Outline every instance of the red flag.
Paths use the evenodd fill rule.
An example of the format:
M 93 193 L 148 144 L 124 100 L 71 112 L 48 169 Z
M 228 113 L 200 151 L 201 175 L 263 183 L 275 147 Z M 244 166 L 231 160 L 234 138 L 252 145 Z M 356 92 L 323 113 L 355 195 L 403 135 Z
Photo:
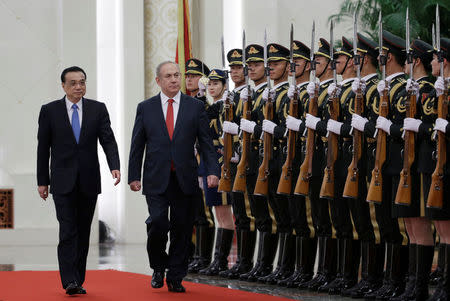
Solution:
M 176 52 L 175 62 L 179 64 L 182 77 L 181 89 L 184 94 L 185 92 L 185 64 L 187 60 L 191 58 L 192 52 L 191 38 L 190 25 L 190 20 L 189 7 L 188 0 L 178 0 L 178 34 Z

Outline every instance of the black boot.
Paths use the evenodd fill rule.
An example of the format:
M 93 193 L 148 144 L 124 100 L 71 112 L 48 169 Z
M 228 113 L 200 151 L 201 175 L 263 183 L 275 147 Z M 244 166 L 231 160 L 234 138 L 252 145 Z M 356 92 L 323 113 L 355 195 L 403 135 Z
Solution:
M 337 253 L 336 276 L 334 280 L 323 285 L 319 287 L 318 286 L 318 291 L 328 293 L 330 289 L 337 289 L 343 281 L 343 274 L 344 266 L 343 268 L 345 253 L 345 249 L 346 245 L 345 243 L 346 239 L 337 239 Z
M 369 291 L 364 294 L 364 298 L 367 300 L 371 300 L 376 299 L 377 296 L 385 293 L 385 291 L 389 289 L 391 285 L 390 272 L 392 264 L 392 252 L 393 244 L 389 243 L 385 243 L 386 251 L 386 267 L 384 273 L 383 280 L 382 284 L 378 289 Z
M 296 236 L 295 247 L 296 252 L 295 269 L 294 273 L 289 277 L 283 280 L 278 281 L 278 285 L 292 288 L 298 286 L 302 282 L 306 282 L 312 279 L 313 273 L 315 255 L 316 247 L 316 239 L 314 238 Z
M 441 280 L 435 292 L 427 301 L 448 301 L 450 296 L 450 245 L 446 244 L 442 244 L 444 245 L 443 249 L 444 257 L 443 272 Z
M 344 272 L 343 270 L 344 279 L 339 290 L 335 293 L 343 295 L 343 291 L 347 290 L 353 287 L 357 284 L 358 280 L 358 276 L 361 258 L 361 241 L 357 240 L 352 240 L 349 242 L 351 246 L 351 250 L 345 252 L 344 265 Z M 329 293 L 333 293 L 330 290 Z
M 405 291 L 401 295 L 397 297 L 392 299 L 392 301 L 406 301 L 410 300 L 415 299 L 416 293 L 416 277 L 417 271 L 416 273 L 417 261 L 417 245 L 415 244 L 410 244 L 409 247 L 409 255 L 408 266 L 409 264 L 408 273 L 408 280 L 405 287 Z
M 416 264 L 416 285 L 415 283 L 416 291 L 416 301 L 424 301 L 428 299 L 429 295 L 428 289 L 429 279 L 429 273 L 432 264 L 434 251 L 434 246 L 429 246 L 417 245 Z
M 431 286 L 435 286 L 439 284 L 441 280 L 443 274 L 443 270 L 445 258 L 445 246 L 447 245 L 440 243 L 438 247 L 438 260 L 436 269 L 432 272 L 431 271 L 429 283 Z
M 268 284 L 276 284 L 277 282 L 285 279 L 292 275 L 294 269 L 295 253 L 295 249 L 294 238 L 292 234 L 288 233 L 280 233 L 279 237 L 279 256 L 278 260 L 277 267 L 274 272 L 264 278 L 264 282 Z M 260 281 L 260 279 L 257 280 Z
M 229 270 L 220 272 L 219 275 L 230 279 L 238 279 L 240 275 L 249 272 L 253 267 L 253 259 L 255 247 L 256 235 L 256 231 L 239 230 L 241 231 L 237 231 L 238 245 L 238 258 L 235 265 Z
M 202 269 L 207 268 L 211 261 L 212 250 L 214 241 L 215 228 L 206 226 L 196 226 L 196 252 L 198 255 L 196 259 L 188 266 L 188 273 L 198 273 Z
M 355 298 L 362 298 L 366 293 L 376 291 L 380 286 L 381 288 L 383 271 L 385 252 L 385 244 L 376 244 L 373 242 L 362 242 L 361 247 L 361 279 L 356 285 L 351 288 L 342 291 L 341 294 L 342 296 Z
M 273 261 L 276 253 L 277 247 L 278 235 L 267 232 L 260 232 L 259 244 L 258 257 L 259 264 L 257 263 L 253 269 L 248 273 L 240 275 L 240 279 L 249 281 L 254 282 L 258 280 L 258 278 L 268 275 L 272 272 L 273 268 Z
M 321 270 L 321 274 L 318 273 L 309 283 L 307 287 L 312 291 L 317 291 L 320 286 L 324 286 L 333 281 L 336 276 L 336 271 L 337 251 L 336 240 L 329 237 L 323 237 L 323 257 Z
M 215 276 L 219 274 L 219 272 L 223 271 L 228 269 L 228 261 L 227 259 L 230 252 L 234 234 L 234 230 L 231 230 L 222 228 L 218 228 L 213 262 L 206 268 L 199 271 L 199 274 L 210 276 Z
M 392 260 L 390 272 L 390 284 L 387 290 L 383 294 L 377 295 L 376 300 L 389 300 L 395 298 L 399 296 L 404 292 L 405 286 L 405 279 L 407 274 L 408 266 L 408 246 L 403 246 L 400 244 L 393 244 L 391 249 L 392 255 Z

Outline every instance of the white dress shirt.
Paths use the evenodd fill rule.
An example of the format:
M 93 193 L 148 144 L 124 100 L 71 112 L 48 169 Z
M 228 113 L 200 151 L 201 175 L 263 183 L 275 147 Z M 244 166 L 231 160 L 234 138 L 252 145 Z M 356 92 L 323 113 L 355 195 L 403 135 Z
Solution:
M 72 107 L 74 103 L 67 99 L 67 96 L 65 96 L 65 101 L 70 124 L 72 124 L 72 119 L 73 109 Z M 82 98 L 81 100 L 76 103 L 76 104 L 78 107 L 78 113 L 80 125 L 80 129 L 81 129 L 82 121 L 82 117 L 83 113 L 82 108 Z
M 173 113 L 174 129 L 176 123 L 178 111 L 180 103 L 181 96 L 181 92 L 179 91 L 172 99 L 175 101 L 172 103 L 173 109 Z M 167 96 L 161 91 L 160 94 L 162 108 L 164 116 L 164 118 L 165 120 L 167 115 L 168 101 L 170 98 Z

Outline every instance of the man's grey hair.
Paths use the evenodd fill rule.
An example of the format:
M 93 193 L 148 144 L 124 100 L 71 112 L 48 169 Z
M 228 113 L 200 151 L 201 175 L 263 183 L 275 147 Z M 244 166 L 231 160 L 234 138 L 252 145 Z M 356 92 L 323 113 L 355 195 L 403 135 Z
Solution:
M 162 62 L 160 64 L 159 63 L 156 69 L 156 77 L 158 77 L 159 79 L 160 75 L 161 69 L 164 65 L 169 64 L 173 64 L 177 66 L 178 70 L 180 70 L 179 65 L 176 63 L 172 61 L 169 60 Z

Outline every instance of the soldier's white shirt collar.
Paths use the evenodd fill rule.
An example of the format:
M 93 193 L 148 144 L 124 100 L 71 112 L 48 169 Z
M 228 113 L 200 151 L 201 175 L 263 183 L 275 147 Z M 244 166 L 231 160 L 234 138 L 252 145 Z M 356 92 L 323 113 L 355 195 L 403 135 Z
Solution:
M 238 87 L 235 87 L 233 90 L 233 92 L 237 92 L 242 90 L 246 85 L 245 84 Z
M 304 81 L 306 82 L 303 82 L 297 85 L 297 88 L 301 88 L 301 87 L 306 85 L 310 82 L 308 81 Z
M 268 83 L 266 82 L 264 82 L 260 84 L 256 86 L 255 85 L 255 90 L 258 90 L 262 87 Z
M 396 77 L 400 76 L 404 74 L 404 72 L 399 72 L 392 74 L 387 77 L 386 76 L 386 81 L 389 82 Z
M 274 86 L 272 89 L 274 89 L 274 90 L 283 85 L 287 83 L 288 83 L 288 81 L 285 81 L 281 82 Z
M 378 73 L 373 73 L 369 74 L 363 77 L 362 80 L 366 81 L 366 82 L 372 78 L 378 75 L 376 74 Z
M 349 78 L 342 81 L 341 82 L 340 84 L 341 86 L 346 84 L 347 83 L 351 81 L 354 81 L 355 79 L 355 77 L 351 78 Z
M 320 81 L 320 85 L 326 84 L 327 83 L 331 81 L 333 81 L 333 79 L 329 79 L 325 80 L 321 82 Z

